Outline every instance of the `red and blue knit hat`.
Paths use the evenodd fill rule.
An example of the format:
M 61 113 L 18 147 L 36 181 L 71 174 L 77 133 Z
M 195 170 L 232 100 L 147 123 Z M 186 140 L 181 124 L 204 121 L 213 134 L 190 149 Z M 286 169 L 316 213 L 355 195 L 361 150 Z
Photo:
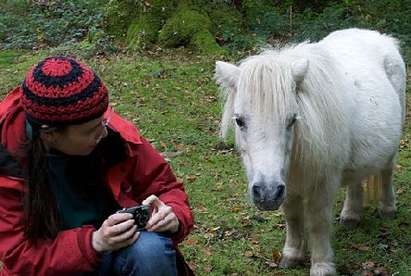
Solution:
M 103 83 L 95 73 L 87 66 L 71 58 L 59 56 L 47 58 L 39 63 L 30 70 L 22 84 L 23 95 L 22 102 L 28 121 L 37 124 L 43 124 L 53 126 L 59 125 L 78 124 L 100 117 L 106 110 L 108 106 L 108 93 L 106 88 Z

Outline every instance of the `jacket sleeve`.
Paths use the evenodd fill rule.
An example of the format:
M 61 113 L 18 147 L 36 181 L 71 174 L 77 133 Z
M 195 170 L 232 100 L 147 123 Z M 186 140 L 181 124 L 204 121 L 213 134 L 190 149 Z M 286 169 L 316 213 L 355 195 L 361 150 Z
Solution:
M 152 194 L 158 196 L 164 203 L 172 208 L 178 219 L 180 225 L 178 231 L 171 236 L 175 243 L 181 242 L 189 233 L 193 226 L 193 216 L 189 204 L 187 194 L 186 194 L 182 183 L 177 180 L 172 171 L 170 166 L 158 152 L 152 147 L 150 143 L 143 138 L 141 138 L 142 143 L 137 145 L 138 151 L 134 166 L 132 176 L 134 181 L 131 181 L 134 185 L 133 189 L 138 202 L 142 202 L 146 198 Z
M 72 229 L 60 232 L 55 239 L 40 240 L 35 244 L 30 243 L 24 236 L 22 192 L 12 187 L 22 184 L 18 181 L 0 176 L 0 261 L 4 263 L 3 271 L 0 273 L 14 275 L 71 275 L 94 270 L 99 261 L 99 256 L 92 247 L 91 242 L 91 238 L 94 228 L 90 226 Z

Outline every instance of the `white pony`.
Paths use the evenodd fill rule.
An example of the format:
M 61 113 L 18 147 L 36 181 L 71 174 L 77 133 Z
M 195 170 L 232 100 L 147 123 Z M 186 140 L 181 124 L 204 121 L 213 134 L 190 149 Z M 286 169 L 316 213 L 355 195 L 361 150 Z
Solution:
M 224 138 L 233 118 L 236 124 L 235 131 L 236 142 L 247 172 L 249 194 L 255 205 L 262 210 L 274 210 L 282 205 L 287 223 L 287 234 L 280 267 L 289 267 L 300 263 L 304 258 L 304 228 L 307 232 L 311 257 L 310 275 L 332 275 L 336 274 L 330 242 L 330 228 L 334 195 L 341 182 L 348 186 L 341 218 L 342 223 L 354 224 L 360 220 L 362 204 L 362 180 L 370 175 L 380 175 L 383 183 L 382 195 L 378 202 L 380 215 L 392 216 L 396 210 L 392 179 L 393 168 L 405 117 L 405 65 L 399 53 L 397 40 L 374 31 L 355 29 L 347 29 L 332 33 L 318 43 L 304 43 L 277 50 L 269 50 L 243 60 L 238 66 L 223 62 L 216 62 L 215 79 L 224 92 L 225 102 L 221 132 Z

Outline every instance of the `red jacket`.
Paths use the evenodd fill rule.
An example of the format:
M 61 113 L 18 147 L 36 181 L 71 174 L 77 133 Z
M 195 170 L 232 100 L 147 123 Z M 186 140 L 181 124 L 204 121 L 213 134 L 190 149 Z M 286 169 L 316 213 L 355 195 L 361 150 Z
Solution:
M 24 237 L 23 212 L 22 198 L 24 194 L 24 183 L 22 179 L 5 176 L 0 176 L 0 262 L 4 263 L 4 269 L 0 271 L 0 275 L 74 275 L 95 269 L 99 262 L 99 256 L 91 244 L 92 233 L 96 229 L 89 225 L 59 232 L 56 238 L 41 241 L 35 246 L 30 244 Z M 180 223 L 179 231 L 171 237 L 176 244 L 184 239 L 189 233 L 193 225 L 193 218 L 182 183 L 177 181 L 168 164 L 156 150 L 143 138 L 132 124 L 113 112 L 109 127 L 120 134 L 127 144 L 129 158 L 124 162 L 110 169 L 108 173 L 107 184 L 110 188 L 116 201 L 123 207 L 130 207 L 140 203 L 151 194 L 155 194 L 166 204 L 172 207 Z M 20 143 L 25 141 L 25 116 L 20 101 L 21 89 L 15 88 L 0 104 L 0 134 L 1 142 L 11 154 L 15 153 Z

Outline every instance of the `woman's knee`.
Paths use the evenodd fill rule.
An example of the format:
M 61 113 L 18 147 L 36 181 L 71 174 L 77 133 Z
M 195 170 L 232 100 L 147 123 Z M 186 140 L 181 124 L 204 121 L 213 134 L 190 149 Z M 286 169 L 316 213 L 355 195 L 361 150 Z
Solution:
M 122 267 L 123 272 L 125 272 L 124 270 L 136 272 L 138 271 L 138 275 L 176 275 L 176 252 L 171 239 L 161 234 L 150 232 L 141 232 L 139 237 L 135 243 L 121 252 L 117 262 L 123 262 Z M 131 273 L 129 274 L 133 275 L 135 274 Z
M 172 242 L 170 238 L 160 234 L 151 232 L 141 232 L 139 237 L 136 242 L 132 245 L 132 249 L 133 253 L 143 259 L 154 258 L 153 262 L 158 262 L 158 258 L 167 257 L 171 256 L 175 257 L 175 249 Z

